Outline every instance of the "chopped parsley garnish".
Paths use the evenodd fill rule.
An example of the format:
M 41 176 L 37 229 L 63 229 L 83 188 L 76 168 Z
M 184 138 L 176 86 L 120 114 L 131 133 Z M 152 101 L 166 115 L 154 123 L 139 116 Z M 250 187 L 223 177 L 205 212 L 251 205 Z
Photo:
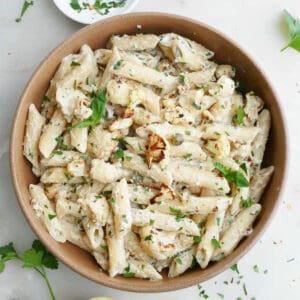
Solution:
M 245 163 L 242 163 L 240 166 L 240 168 L 245 172 L 246 176 L 248 173 L 247 167 Z
M 183 155 L 183 158 L 189 161 L 192 160 L 192 154 L 191 153 L 187 153 Z
M 68 181 L 72 179 L 72 176 L 70 174 L 66 173 L 64 173 L 64 174 Z
M 175 261 L 176 263 L 181 265 L 182 264 L 182 260 L 178 257 L 174 259 L 176 260 Z
M 110 190 L 106 190 L 105 192 L 104 190 L 102 194 L 105 196 L 113 194 L 112 193 L 112 191 Z
M 108 252 L 108 246 L 106 245 L 100 245 L 100 246 L 103 250 Z
M 195 243 L 199 244 L 201 241 L 201 237 L 199 236 L 194 236 L 193 239 L 194 243 Z
M 214 165 L 215 168 L 225 177 L 228 182 L 233 183 L 238 187 L 249 187 L 249 183 L 248 181 L 242 173 L 238 172 L 226 167 L 222 164 L 218 162 L 215 162 Z
M 56 214 L 48 214 L 49 221 L 50 220 L 51 220 L 55 218 L 56 216 Z
M 155 221 L 156 220 L 150 219 L 149 225 L 153 225 Z
M 242 197 L 241 202 L 241 206 L 242 208 L 246 208 L 251 207 L 252 203 L 252 199 L 250 197 L 246 199 L 243 199 Z
M 44 101 L 51 102 L 50 98 L 46 95 L 44 95 L 43 100 Z
M 62 155 L 63 153 L 63 152 L 59 150 L 55 150 L 54 149 L 53 154 L 58 155 Z
M 232 120 L 234 124 L 241 125 L 243 122 L 243 120 L 245 116 L 244 108 L 240 106 L 238 112 L 235 116 L 233 116 Z
M 92 109 L 92 115 L 87 119 L 76 124 L 71 127 L 71 129 L 78 128 L 82 128 L 91 126 L 94 127 L 99 124 L 101 120 L 103 117 L 105 111 L 106 95 L 106 90 L 102 90 L 97 97 L 94 98 L 89 107 Z
M 132 157 L 130 156 L 125 156 L 125 160 L 127 161 L 131 161 L 132 159 Z
M 198 225 L 199 228 L 204 228 L 206 224 L 206 220 L 203 220 L 199 222 Z
M 80 66 L 81 64 L 75 61 L 72 61 L 70 65 L 72 67 Z
M 219 242 L 214 238 L 212 239 L 211 240 L 211 244 L 216 248 L 221 249 L 221 246 Z
M 147 241 L 152 241 L 152 235 L 149 235 L 145 237 L 144 240 Z
M 116 70 L 120 68 L 123 60 L 120 60 L 118 61 L 114 64 L 113 69 Z
M 22 19 L 22 18 L 29 7 L 29 6 L 33 6 L 34 2 L 35 1 L 24 1 L 22 8 L 21 13 L 19 17 L 15 19 L 15 22 L 19 23 Z
M 178 79 L 179 77 L 179 82 L 183 84 L 185 83 L 185 76 L 183 74 L 179 74 Z
M 55 140 L 57 143 L 57 147 L 60 149 L 65 151 L 65 149 L 66 151 L 68 147 L 63 142 L 63 138 L 60 136 L 59 136 L 55 138 Z
M 220 218 L 216 218 L 216 223 L 218 227 L 220 224 Z
M 124 157 L 124 150 L 120 149 L 116 151 L 114 155 L 115 160 L 116 159 L 120 159 Z
M 128 263 L 128 265 L 125 269 L 124 268 L 125 272 L 123 275 L 124 278 L 131 278 L 135 276 L 135 273 L 131 272 L 130 271 L 130 266 Z
M 185 131 L 185 133 L 188 137 L 189 136 L 191 135 L 191 131 L 187 131 L 189 130 Z
M 115 199 L 113 198 L 111 198 L 106 201 L 110 202 L 108 203 L 115 204 Z
M 193 107 L 197 110 L 201 110 L 201 106 L 194 102 L 193 103 Z

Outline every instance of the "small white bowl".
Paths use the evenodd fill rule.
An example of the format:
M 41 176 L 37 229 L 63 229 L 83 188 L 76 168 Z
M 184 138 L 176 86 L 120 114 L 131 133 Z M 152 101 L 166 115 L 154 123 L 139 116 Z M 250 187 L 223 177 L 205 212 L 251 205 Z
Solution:
M 64 14 L 71 19 L 77 22 L 84 24 L 91 24 L 109 17 L 113 16 L 127 13 L 131 11 L 137 4 L 140 0 L 127 0 L 125 6 L 117 8 L 112 8 L 106 15 L 101 15 L 95 10 L 84 9 L 80 11 L 80 12 L 74 9 L 70 6 L 71 0 L 53 0 L 58 9 Z M 88 3 L 92 5 L 96 1 L 86 0 L 77 0 L 82 7 L 82 2 Z

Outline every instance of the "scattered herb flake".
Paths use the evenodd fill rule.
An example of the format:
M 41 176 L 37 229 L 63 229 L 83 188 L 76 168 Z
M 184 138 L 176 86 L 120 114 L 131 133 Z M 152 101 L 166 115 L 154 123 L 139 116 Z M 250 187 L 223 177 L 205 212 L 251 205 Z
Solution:
M 178 79 L 179 77 L 179 82 L 183 84 L 185 83 L 185 76 L 183 74 L 179 74 Z
M 243 122 L 243 120 L 245 116 L 244 108 L 241 106 L 240 105 L 237 115 L 233 116 L 233 120 L 232 118 L 233 123 L 237 125 L 241 125 Z
M 124 157 L 124 150 L 120 149 L 116 151 L 114 155 L 115 160 L 116 159 L 120 159 Z
M 50 220 L 51 220 L 55 218 L 56 216 L 56 214 L 48 214 L 49 221 Z
M 248 294 L 247 289 L 245 283 L 243 283 L 243 290 L 246 297 Z
M 34 2 L 35 1 L 24 1 L 23 4 L 20 16 L 19 17 L 15 19 L 15 22 L 19 23 L 22 19 L 22 18 L 27 10 L 30 6 L 33 6 Z
M 245 172 L 246 176 L 248 173 L 247 167 L 245 163 L 242 163 L 240 166 L 240 168 Z
M 230 269 L 237 273 L 238 274 L 240 274 L 237 263 L 233 265 L 232 265 Z
M 81 64 L 75 61 L 72 61 L 70 65 L 72 67 L 76 67 L 81 65 Z
M 201 237 L 199 236 L 194 236 L 193 239 L 194 243 L 195 243 L 199 244 L 201 241 Z
M 123 60 L 120 60 L 118 61 L 114 64 L 113 69 L 116 70 L 120 68 Z
M 211 240 L 212 245 L 216 248 L 221 249 L 221 246 L 219 242 L 214 238 L 212 239 Z
M 253 269 L 256 273 L 259 273 L 259 269 L 257 265 L 255 265 L 254 264 Z
M 241 202 L 241 206 L 242 208 L 246 208 L 251 207 L 252 203 L 252 199 L 250 197 L 246 199 L 243 199 L 242 197 Z

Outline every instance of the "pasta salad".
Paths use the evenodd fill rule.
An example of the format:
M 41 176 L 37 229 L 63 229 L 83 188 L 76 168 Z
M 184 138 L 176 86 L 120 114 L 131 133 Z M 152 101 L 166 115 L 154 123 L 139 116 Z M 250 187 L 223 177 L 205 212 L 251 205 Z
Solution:
M 32 171 L 39 179 L 39 184 L 30 184 L 29 189 L 33 209 L 53 238 L 62 243 L 68 241 L 90 252 L 95 258 L 101 269 L 113 277 L 120 274 L 126 278 L 134 277 L 155 280 L 162 279 L 161 270 L 168 268 L 168 277 L 175 277 L 194 267 L 206 268 L 210 262 L 218 261 L 230 254 L 244 237 L 251 233 L 252 226 L 261 209 L 259 201 L 274 170 L 273 166 L 261 168 L 271 122 L 270 113 L 264 106 L 263 100 L 252 91 L 244 95 L 238 92 L 234 68 L 229 65 L 219 65 L 212 60 L 214 53 L 198 43 L 174 33 L 160 35 L 146 34 L 111 36 L 106 49 L 93 50 L 87 45 L 83 45 L 79 54 L 70 54 L 63 59 L 50 84 L 39 111 L 33 103 L 29 107 L 24 143 L 24 155 L 32 165 Z

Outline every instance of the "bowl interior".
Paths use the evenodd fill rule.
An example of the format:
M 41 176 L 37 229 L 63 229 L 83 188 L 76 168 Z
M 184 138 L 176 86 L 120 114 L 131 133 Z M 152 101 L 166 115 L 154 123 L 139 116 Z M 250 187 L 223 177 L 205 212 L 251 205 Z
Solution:
M 11 170 L 15 188 L 20 205 L 29 223 L 42 242 L 55 256 L 75 271 L 92 280 L 110 287 L 131 291 L 146 292 L 156 292 L 173 290 L 190 286 L 206 280 L 214 276 L 228 268 L 247 252 L 259 238 L 269 221 L 278 203 L 280 190 L 284 180 L 286 165 L 286 139 L 284 123 L 278 101 L 270 85 L 264 75 L 248 55 L 243 52 L 236 44 L 213 29 L 199 22 L 179 16 L 156 13 L 137 13 L 113 17 L 87 27 L 78 32 L 55 49 L 44 61 L 39 67 L 28 84 L 21 99 L 15 116 L 13 129 L 11 137 Z M 105 47 L 108 38 L 113 34 L 134 34 L 139 32 L 159 34 L 169 32 L 177 33 L 199 42 L 209 49 L 215 52 L 215 61 L 219 63 L 232 64 L 236 69 L 236 77 L 244 90 L 254 91 L 263 98 L 272 116 L 272 127 L 264 162 L 265 165 L 275 165 L 275 172 L 270 183 L 264 193 L 262 201 L 263 209 L 255 225 L 252 235 L 242 241 L 233 253 L 220 262 L 209 265 L 207 269 L 190 271 L 179 277 L 172 279 L 165 277 L 162 281 L 154 282 L 132 278 L 127 280 L 120 276 L 111 279 L 107 274 L 99 272 L 99 268 L 94 260 L 88 253 L 69 243 L 61 244 L 52 239 L 42 224 L 36 218 L 29 201 L 28 184 L 38 181 L 33 175 L 29 164 L 22 154 L 22 145 L 28 106 L 33 102 L 39 107 L 53 75 L 63 57 L 69 54 L 78 52 L 82 44 L 88 43 L 93 49 Z M 142 29 L 138 32 L 137 24 L 142 25 Z

